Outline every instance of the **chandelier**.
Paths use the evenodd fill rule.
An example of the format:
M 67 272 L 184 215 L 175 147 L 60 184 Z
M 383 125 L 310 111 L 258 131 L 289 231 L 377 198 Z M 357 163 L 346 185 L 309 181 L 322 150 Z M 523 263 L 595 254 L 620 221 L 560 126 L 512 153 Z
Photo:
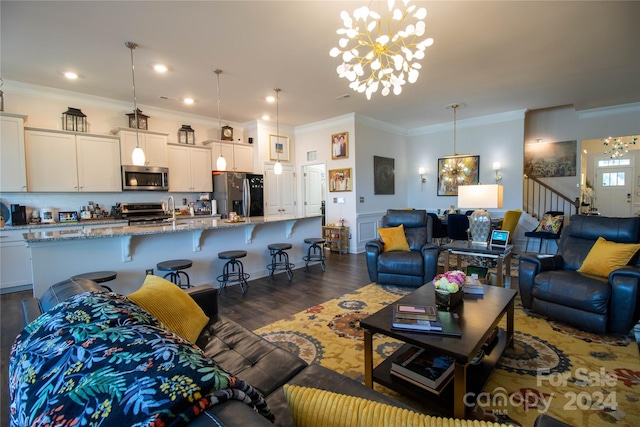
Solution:
M 381 95 L 387 96 L 393 86 L 393 93 L 398 96 L 402 91 L 402 87 L 406 82 L 413 83 L 417 81 L 421 67 L 418 61 L 424 58 L 426 49 L 435 41 L 431 38 L 422 39 L 425 32 L 425 24 L 423 20 L 427 14 L 426 8 L 418 8 L 414 5 L 409 6 L 410 0 L 401 1 L 405 9 L 395 8 L 395 0 L 387 0 L 389 16 L 385 20 L 376 12 L 364 5 L 353 12 L 353 19 L 347 11 L 340 12 L 344 27 L 337 30 L 337 34 L 341 36 L 338 47 L 331 48 L 330 54 L 333 58 L 342 55 L 342 62 L 336 70 L 340 78 L 346 78 L 351 82 L 348 86 L 359 93 L 365 93 L 368 99 L 382 86 Z
M 469 169 L 461 158 L 452 158 L 445 162 L 441 171 L 442 180 L 444 181 L 446 185 L 459 185 L 464 183 L 469 173 Z
M 629 145 L 635 145 L 639 137 L 634 137 L 628 142 L 623 142 L 621 138 L 617 137 L 617 138 L 608 137 L 610 138 L 603 139 L 603 143 L 606 148 L 605 154 L 610 155 L 610 159 L 614 159 L 623 158 L 624 154 L 629 152 Z

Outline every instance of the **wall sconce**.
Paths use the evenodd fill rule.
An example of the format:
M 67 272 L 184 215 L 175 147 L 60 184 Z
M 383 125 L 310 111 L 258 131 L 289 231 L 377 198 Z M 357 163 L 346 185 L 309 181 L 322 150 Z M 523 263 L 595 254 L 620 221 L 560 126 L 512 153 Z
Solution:
M 421 183 L 426 183 L 426 178 L 424 177 L 425 171 L 424 167 L 420 167 L 419 170 L 419 174 L 421 178 Z
M 500 162 L 493 162 L 493 164 L 492 168 L 495 172 L 495 180 L 497 184 L 502 178 L 502 176 L 500 173 L 501 167 Z

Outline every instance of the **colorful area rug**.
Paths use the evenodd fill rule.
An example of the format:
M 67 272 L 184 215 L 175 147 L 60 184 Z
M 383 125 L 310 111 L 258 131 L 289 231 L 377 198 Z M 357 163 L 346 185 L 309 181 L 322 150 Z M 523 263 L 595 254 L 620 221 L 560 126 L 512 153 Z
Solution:
M 583 332 L 525 312 L 517 301 L 515 315 L 515 349 L 507 349 L 478 399 L 474 414 L 475 418 L 507 422 L 524 426 L 533 426 L 535 418 L 541 413 L 545 412 L 574 426 L 640 426 L 640 360 L 637 343 L 628 336 L 600 336 Z M 371 284 L 358 290 L 318 305 L 256 330 L 257 334 L 298 355 L 309 363 L 317 363 L 362 382 L 364 361 L 363 336 L 359 321 L 410 292 L 408 289 Z M 376 365 L 402 345 L 394 340 L 376 334 L 374 338 L 374 361 Z M 377 384 L 376 389 L 425 412 L 419 403 L 411 401 Z

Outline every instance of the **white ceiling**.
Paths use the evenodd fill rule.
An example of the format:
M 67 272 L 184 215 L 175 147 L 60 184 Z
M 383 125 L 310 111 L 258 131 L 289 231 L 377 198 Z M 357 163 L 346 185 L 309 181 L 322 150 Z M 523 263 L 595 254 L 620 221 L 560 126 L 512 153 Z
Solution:
M 350 11 L 369 2 L 332 1 L 0 1 L 1 27 L 0 75 L 5 79 L 132 102 L 130 55 L 125 40 L 140 44 L 135 52 L 137 103 L 210 117 L 217 117 L 215 68 L 221 68 L 222 118 L 240 124 L 268 114 L 275 115 L 275 107 L 263 100 L 276 87 L 280 87 L 280 123 L 297 126 L 354 112 L 408 129 L 452 121 L 452 112 L 444 107 L 452 103 L 465 103 L 466 109 L 458 111 L 458 120 L 523 109 L 537 109 L 573 104 L 577 110 L 640 102 L 640 2 L 636 1 L 488 1 L 466 1 L 414 2 L 427 8 L 427 35 L 435 39 L 434 45 L 428 48 L 419 80 L 414 85 L 407 84 L 400 96 L 374 94 L 372 101 L 348 88 L 348 81 L 338 78 L 335 70 L 339 60 L 328 55 L 339 39 L 334 31 L 341 26 L 340 10 Z M 169 72 L 160 76 L 150 67 L 157 62 L 169 65 Z M 64 79 L 61 73 L 71 69 L 81 76 L 76 82 Z M 185 106 L 176 99 L 194 97 L 195 105 Z M 341 100 L 335 99 L 345 94 L 351 97 Z

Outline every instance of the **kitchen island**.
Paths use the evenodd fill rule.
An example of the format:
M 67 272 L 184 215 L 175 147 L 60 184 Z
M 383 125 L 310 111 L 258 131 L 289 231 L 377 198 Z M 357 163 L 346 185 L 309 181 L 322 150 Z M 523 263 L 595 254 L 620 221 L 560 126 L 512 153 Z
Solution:
M 299 267 L 304 265 L 302 258 L 306 253 L 308 244 L 304 243 L 304 238 L 321 236 L 321 216 L 305 217 L 258 217 L 244 218 L 241 223 L 207 217 L 199 217 L 158 225 L 132 226 L 120 226 L 92 229 L 76 229 L 23 233 L 30 251 L 33 280 L 33 292 L 35 297 L 40 297 L 48 287 L 55 283 L 84 272 L 109 270 L 118 272 L 117 279 L 107 284 L 115 292 L 127 294 L 137 290 L 144 281 L 146 269 L 156 270 L 156 263 L 172 259 L 191 259 L 194 266 L 184 271 L 190 276 L 192 285 L 209 284 L 218 287 L 216 277 L 221 274 L 225 260 L 218 259 L 217 253 L 229 250 L 247 250 L 247 256 L 242 259 L 245 271 L 251 275 L 251 279 L 268 276 L 266 265 L 272 261 L 267 246 L 272 243 L 291 243 L 294 247 L 288 251 L 292 263 Z M 275 282 L 287 279 L 277 276 Z

